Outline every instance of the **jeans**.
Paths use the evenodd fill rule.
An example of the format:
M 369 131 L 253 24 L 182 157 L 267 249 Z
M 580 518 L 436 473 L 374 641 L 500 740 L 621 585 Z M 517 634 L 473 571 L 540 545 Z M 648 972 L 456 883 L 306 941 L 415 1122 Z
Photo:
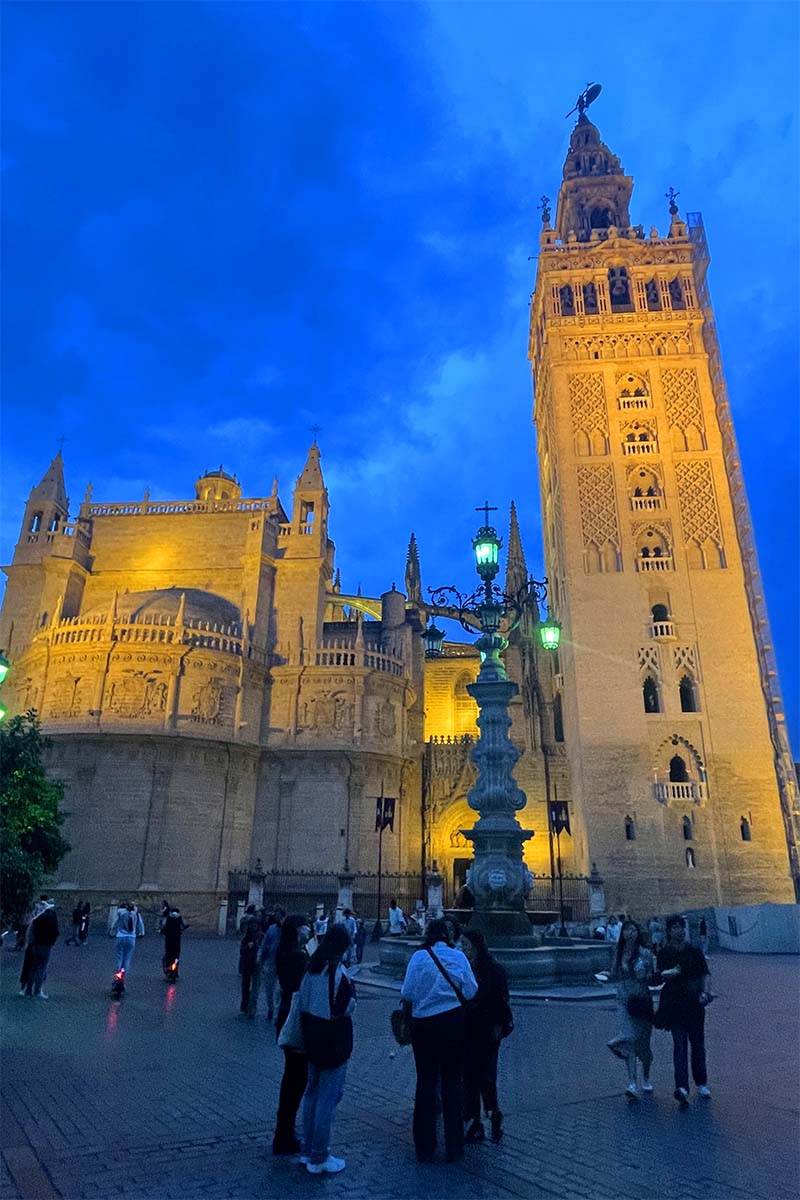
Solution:
M 325 1162 L 329 1154 L 329 1141 L 335 1110 L 343 1095 L 347 1063 L 334 1068 L 320 1068 L 308 1063 L 308 1081 L 303 1102 L 304 1152 L 311 1163 L 319 1164 Z
M 51 951 L 51 946 L 35 945 L 31 946 L 32 958 L 30 970 L 26 986 L 26 992 L 28 996 L 41 993 L 47 974 L 47 967 Z
M 436 1147 L 436 1130 L 437 1096 L 440 1087 L 444 1126 L 445 1146 L 448 1159 L 454 1160 L 463 1156 L 462 1083 L 462 1060 L 465 1031 L 464 1009 L 460 1006 L 444 1013 L 412 1021 L 412 1043 L 417 1075 L 417 1081 L 413 1121 L 413 1134 L 417 1155 L 426 1157 L 433 1154 Z
M 299 1145 L 295 1127 L 296 1117 L 308 1082 L 308 1065 L 305 1055 L 284 1049 L 285 1065 L 280 1087 L 279 1100 L 275 1132 L 273 1142 L 273 1154 L 287 1154 L 296 1153 Z
M 261 978 L 266 998 L 268 1020 L 273 1018 L 275 1007 L 275 996 L 278 989 L 277 984 L 277 979 L 276 962 L 274 958 L 264 960 L 261 970 Z
M 683 1010 L 672 1018 L 671 1029 L 673 1040 L 673 1052 L 675 1088 L 689 1089 L 688 1055 L 689 1045 L 691 1046 L 691 1061 L 692 1075 L 696 1086 L 704 1086 L 707 1082 L 707 1074 L 704 1035 L 705 1009 L 698 1005 Z
M 135 949 L 136 941 L 135 937 L 123 936 L 116 936 L 117 970 L 127 971 Z

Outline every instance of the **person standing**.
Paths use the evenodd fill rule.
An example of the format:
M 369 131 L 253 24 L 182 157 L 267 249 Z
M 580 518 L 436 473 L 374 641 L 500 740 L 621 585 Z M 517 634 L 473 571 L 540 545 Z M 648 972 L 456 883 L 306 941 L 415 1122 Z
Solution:
M 57 916 L 53 902 L 46 896 L 42 896 L 39 912 L 33 917 L 28 934 L 31 948 L 30 970 L 25 987 L 25 996 L 45 1000 L 49 998 L 43 989 L 47 974 L 47 969 L 52 948 L 59 936 L 59 928 Z
M 305 916 L 289 915 L 282 922 L 276 956 L 277 977 L 280 988 L 280 997 L 275 1024 L 277 1040 L 289 1014 L 293 996 L 298 991 L 309 962 L 305 947 L 311 935 L 310 923 Z M 297 1113 L 307 1084 L 308 1062 L 303 1050 L 283 1048 L 284 1070 L 280 1087 L 278 1108 L 272 1149 L 275 1156 L 300 1156 L 303 1148 L 296 1132 Z
M 258 975 L 258 959 L 262 938 L 258 917 L 253 910 L 243 926 L 244 932 L 240 943 L 238 969 L 241 980 L 241 993 L 240 1012 L 251 1019 L 255 1016 L 255 1006 L 257 999 L 257 987 L 252 986 Z
M 356 963 L 359 964 L 363 961 L 363 956 L 367 938 L 366 924 L 363 918 L 359 917 L 357 920 L 357 929 L 355 937 L 355 951 Z
M 669 1029 L 672 1035 L 675 1088 L 674 1097 L 683 1106 L 689 1102 L 689 1047 L 691 1047 L 691 1063 L 692 1075 L 700 1098 L 708 1099 L 712 1095 L 708 1085 L 704 1035 L 705 1007 L 711 998 L 708 988 L 709 968 L 701 949 L 687 944 L 685 920 L 682 916 L 676 914 L 668 918 L 666 927 L 667 943 L 657 955 L 657 977 L 664 983 L 656 1019 L 659 1028 Z
M 88 941 L 90 926 L 91 906 L 89 901 L 83 902 L 78 933 L 78 945 L 85 946 Z
M 128 972 L 135 948 L 137 938 L 144 936 L 145 932 L 143 920 L 140 913 L 134 904 L 129 901 L 119 906 L 116 918 L 110 935 L 116 937 L 117 971 Z
M 501 1040 L 512 1032 L 513 1024 L 506 973 L 501 964 L 490 954 L 484 935 L 479 931 L 466 929 L 461 936 L 461 946 L 469 962 L 478 984 L 477 996 L 466 1008 L 467 1034 L 464 1047 L 464 1119 L 470 1124 L 464 1138 L 468 1144 L 483 1141 L 485 1135 L 481 1117 L 481 1101 L 490 1120 L 491 1138 L 496 1144 L 502 1138 L 502 1113 L 498 1105 L 497 1082 L 498 1057 Z
M 312 1174 L 337 1173 L 345 1168 L 345 1160 L 331 1155 L 329 1145 L 335 1110 L 342 1097 L 348 1061 L 352 1053 L 353 1043 L 352 1013 L 355 1007 L 355 988 L 342 961 L 350 943 L 348 933 L 342 924 L 333 924 L 312 956 L 299 988 L 301 1021 L 308 1066 L 308 1080 L 303 1102 L 304 1150 L 307 1171 Z
M 638 1062 L 642 1063 L 642 1092 L 651 1093 L 650 1070 L 652 1062 L 651 1038 L 653 1019 L 653 1006 L 649 988 L 654 972 L 654 960 L 651 951 L 644 946 L 640 927 L 629 918 L 622 923 L 615 964 L 610 976 L 617 984 L 617 1006 L 618 1034 L 607 1044 L 612 1053 L 626 1062 L 628 1073 L 626 1093 L 631 1099 L 639 1100 L 638 1075 Z
M 75 905 L 72 912 L 72 935 L 65 941 L 64 945 L 73 945 L 77 946 L 79 943 L 79 935 L 83 910 L 82 902 L 76 901 Z
M 618 918 L 613 913 L 606 924 L 605 938 L 607 942 L 618 943 L 620 936 L 622 926 Z
M 406 933 L 407 929 L 405 918 L 403 911 L 399 906 L 396 899 L 392 898 L 390 902 L 388 913 L 388 933 L 392 936 L 398 936 Z
M 702 916 L 699 924 L 699 939 L 701 952 L 707 957 L 709 952 L 709 938 L 707 922 L 705 916 Z
M 263 936 L 259 953 L 259 968 L 260 976 L 267 999 L 267 1020 L 272 1021 L 274 1017 L 275 1001 L 275 995 L 277 987 L 277 979 L 276 956 L 281 934 L 281 924 L 285 916 L 283 908 L 278 908 L 268 916 L 266 931 Z
M 411 1005 L 412 1041 L 417 1077 L 413 1122 L 413 1135 L 418 1161 L 432 1161 L 436 1147 L 437 1106 L 440 1093 L 443 1115 L 446 1158 L 449 1163 L 463 1158 L 462 1081 L 462 1057 L 466 1023 L 463 1005 L 477 995 L 478 985 L 466 956 L 452 947 L 446 922 L 437 918 L 427 924 L 424 947 L 412 954 L 401 990 L 401 998 Z
M 650 946 L 653 954 L 655 957 L 665 941 L 665 936 L 664 925 L 658 916 L 652 916 L 648 923 L 648 930 L 650 941 Z
M 357 921 L 350 908 L 346 907 L 343 911 L 342 916 L 342 923 L 346 929 L 350 938 L 350 946 L 344 957 L 344 965 L 349 968 L 353 965 L 353 960 L 356 953 L 355 946 L 358 930 Z

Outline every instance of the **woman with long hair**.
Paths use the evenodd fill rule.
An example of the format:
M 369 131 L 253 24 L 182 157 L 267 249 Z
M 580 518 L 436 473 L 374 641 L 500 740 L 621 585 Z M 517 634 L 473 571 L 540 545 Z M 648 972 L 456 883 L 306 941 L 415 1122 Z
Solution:
M 304 946 L 310 937 L 310 921 L 306 916 L 294 914 L 285 917 L 280 927 L 280 936 L 275 957 L 277 978 L 280 989 L 280 999 L 276 1019 L 276 1040 L 287 1018 L 294 994 L 298 991 L 309 962 Z M 300 1156 L 302 1151 L 302 1145 L 296 1134 L 296 1118 L 307 1083 L 307 1059 L 304 1052 L 284 1047 L 284 1070 L 281 1082 L 273 1146 L 273 1155 Z
M 649 1077 L 652 1060 L 651 1039 L 653 1024 L 653 1004 L 648 987 L 654 975 L 654 960 L 651 951 L 644 946 L 640 926 L 630 918 L 622 923 L 613 970 L 610 977 L 617 983 L 617 1000 L 618 1034 L 607 1043 L 610 1050 L 626 1062 L 628 1074 L 626 1093 L 631 1100 L 640 1099 L 637 1079 L 638 1061 L 642 1064 L 642 1091 L 650 1093 L 654 1090 Z
M 340 923 L 329 927 L 322 941 L 312 955 L 299 989 L 301 1022 L 308 1066 L 308 1079 L 303 1106 L 304 1140 L 304 1156 L 308 1172 L 314 1174 L 337 1173 L 345 1168 L 345 1160 L 330 1155 L 329 1142 L 335 1110 L 342 1097 L 347 1066 L 353 1047 L 352 1013 L 355 1007 L 355 988 L 342 961 L 350 946 L 350 936 L 346 927 Z
M 470 1123 L 464 1138 L 467 1143 L 481 1142 L 485 1136 L 481 1116 L 481 1101 L 490 1121 L 492 1142 L 499 1142 L 502 1136 L 502 1113 L 499 1108 L 497 1090 L 498 1057 L 501 1040 L 513 1030 L 506 971 L 490 953 L 483 932 L 466 928 L 461 935 L 461 946 L 471 966 L 478 985 L 477 995 L 466 1009 L 466 1036 L 464 1046 L 464 1120 Z
M 437 1108 L 440 1095 L 443 1115 L 446 1157 L 449 1163 L 463 1158 L 462 1056 L 465 1027 L 464 1007 L 477 993 L 478 985 L 466 956 L 452 947 L 447 923 L 441 919 L 433 919 L 427 926 L 424 947 L 412 954 L 401 990 L 401 999 L 411 1005 L 412 1041 L 417 1077 L 413 1122 L 413 1136 L 418 1161 L 432 1161 L 436 1149 L 437 1131 Z

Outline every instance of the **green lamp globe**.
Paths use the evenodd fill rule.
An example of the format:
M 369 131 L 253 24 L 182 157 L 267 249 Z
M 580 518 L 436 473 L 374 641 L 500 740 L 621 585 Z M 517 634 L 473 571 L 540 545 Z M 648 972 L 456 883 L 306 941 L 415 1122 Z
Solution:
M 0 651 L 0 684 L 3 683 L 10 668 L 10 663 L 3 653 Z
M 494 578 L 498 571 L 499 550 L 502 543 L 495 530 L 490 526 L 483 526 L 472 541 L 478 574 L 485 580 L 490 580 Z
M 560 623 L 552 619 L 548 619 L 540 624 L 539 629 L 540 642 L 543 648 L 548 651 L 555 651 L 559 648 L 561 629 Z

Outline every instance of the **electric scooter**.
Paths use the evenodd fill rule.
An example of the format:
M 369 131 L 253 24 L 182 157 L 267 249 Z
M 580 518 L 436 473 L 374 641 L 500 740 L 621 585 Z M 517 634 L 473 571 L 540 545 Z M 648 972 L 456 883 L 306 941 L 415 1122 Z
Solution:
M 175 982 L 178 978 L 179 958 L 175 957 L 173 960 L 163 959 L 163 968 L 165 979 L 169 982 Z
M 115 999 L 121 999 L 124 994 L 125 988 L 125 969 L 118 969 L 113 976 L 111 990 L 112 997 Z

